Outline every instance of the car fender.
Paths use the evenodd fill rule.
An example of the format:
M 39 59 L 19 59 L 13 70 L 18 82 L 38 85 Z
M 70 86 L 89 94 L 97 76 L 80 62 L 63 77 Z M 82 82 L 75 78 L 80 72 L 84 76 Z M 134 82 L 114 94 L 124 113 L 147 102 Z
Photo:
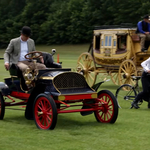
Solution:
M 45 92 L 46 85 L 44 84 L 40 84 L 36 85 L 36 86 L 32 91 L 28 100 L 25 112 L 25 115 L 26 119 L 31 120 L 33 120 L 33 108 L 34 110 L 33 106 L 35 98 L 40 94 Z
M 7 89 L 8 88 L 7 84 L 3 83 L 5 82 L 0 82 L 0 90 L 3 89 Z
M 10 90 L 8 86 L 6 86 L 8 85 L 3 82 L 0 82 L 0 92 L 1 92 L 3 96 L 9 95 L 11 91 Z

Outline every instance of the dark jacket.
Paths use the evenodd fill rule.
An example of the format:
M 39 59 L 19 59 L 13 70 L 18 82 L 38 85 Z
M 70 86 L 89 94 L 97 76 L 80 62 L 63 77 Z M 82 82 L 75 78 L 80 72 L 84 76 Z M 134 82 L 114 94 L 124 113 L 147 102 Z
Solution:
M 140 33 L 149 32 L 149 24 L 147 22 L 143 21 L 142 21 L 138 23 L 136 33 Z M 141 27 L 142 27 L 142 28 L 141 29 Z

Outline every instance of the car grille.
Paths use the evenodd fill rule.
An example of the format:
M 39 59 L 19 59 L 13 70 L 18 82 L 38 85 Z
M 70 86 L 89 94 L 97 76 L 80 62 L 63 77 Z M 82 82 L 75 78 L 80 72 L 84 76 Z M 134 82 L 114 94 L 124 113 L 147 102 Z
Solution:
M 69 90 L 73 89 L 86 88 L 88 88 L 88 85 L 85 80 L 84 76 L 78 73 L 69 72 L 65 72 L 65 73 L 60 74 L 56 76 L 53 80 L 53 85 L 54 85 L 56 89 L 60 90 L 67 89 L 71 89 Z

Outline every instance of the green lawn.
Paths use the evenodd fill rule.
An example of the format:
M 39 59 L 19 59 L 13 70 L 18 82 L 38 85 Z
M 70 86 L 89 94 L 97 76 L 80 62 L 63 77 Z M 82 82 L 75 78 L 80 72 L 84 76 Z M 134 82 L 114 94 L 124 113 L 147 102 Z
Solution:
M 33 120 L 26 120 L 24 116 L 24 112 L 20 106 L 16 106 L 19 110 L 6 109 L 5 114 L 4 120 L 0 120 L 0 150 L 120 150 L 118 149 L 125 150 L 149 150 L 150 126 L 150 119 L 148 119 L 150 115 L 150 111 L 147 107 L 147 103 L 145 101 L 138 110 L 134 109 L 119 109 L 119 113 L 118 118 L 115 124 L 108 124 L 98 123 L 95 118 L 93 114 L 84 117 L 77 113 L 59 114 L 57 124 L 55 129 L 47 131 L 37 129 L 37 128 Z M 58 53 L 60 60 L 62 63 L 63 68 L 75 68 L 76 66 L 77 60 L 80 54 L 87 51 L 89 45 L 88 44 L 84 45 L 74 45 L 52 46 L 37 46 L 38 51 L 49 51 L 53 48 L 57 49 L 57 54 L 53 57 L 56 62 Z M 100 88 L 100 90 L 104 89 L 108 89 L 113 93 L 115 93 L 117 86 L 110 81 L 103 84 Z M 3 82 L 3 78 L 9 76 L 9 73 L 4 69 L 4 65 L 3 60 L 0 60 L 0 81 Z M 0 57 L 3 57 L 4 50 L 0 50 Z M 96 79 L 99 80 L 99 75 Z

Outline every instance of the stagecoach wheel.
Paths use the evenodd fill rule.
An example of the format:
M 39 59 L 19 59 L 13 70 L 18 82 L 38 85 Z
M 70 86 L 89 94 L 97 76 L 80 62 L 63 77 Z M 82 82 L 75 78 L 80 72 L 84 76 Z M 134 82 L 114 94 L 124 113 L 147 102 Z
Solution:
M 125 84 L 129 84 L 133 86 L 137 83 L 130 77 L 133 76 L 137 76 L 137 72 L 135 64 L 134 65 L 133 61 L 129 60 L 126 60 L 122 62 L 119 69 L 119 84 L 121 85 Z
M 4 100 L 1 92 L 0 94 L 0 120 L 3 120 L 5 112 L 5 105 Z
M 95 117 L 98 122 L 107 123 L 115 123 L 116 120 L 118 116 L 118 105 L 117 101 L 115 97 L 110 91 L 106 90 L 101 90 L 103 91 L 98 92 L 98 97 L 100 100 L 101 101 L 97 101 L 97 99 L 95 104 L 98 105 L 96 106 L 102 109 L 95 111 L 94 112 Z
M 82 53 L 79 57 L 77 62 L 77 66 L 76 68 L 77 72 L 83 74 L 86 80 L 86 81 L 89 85 L 91 87 L 93 86 L 96 80 L 97 75 L 95 63 L 90 53 L 84 52 L 86 53 Z
M 118 72 L 114 72 L 110 71 L 109 73 L 111 77 L 112 82 L 116 85 L 118 85 Z
M 98 76 L 99 81 L 103 81 L 107 80 L 109 74 L 107 73 L 99 73 Z
M 53 99 L 51 98 L 53 97 L 48 96 L 45 94 L 39 94 L 36 98 L 34 104 L 34 113 L 33 111 L 34 119 L 35 123 L 38 128 L 47 130 L 50 129 L 54 129 L 56 125 L 57 121 L 57 110 L 56 105 Z

